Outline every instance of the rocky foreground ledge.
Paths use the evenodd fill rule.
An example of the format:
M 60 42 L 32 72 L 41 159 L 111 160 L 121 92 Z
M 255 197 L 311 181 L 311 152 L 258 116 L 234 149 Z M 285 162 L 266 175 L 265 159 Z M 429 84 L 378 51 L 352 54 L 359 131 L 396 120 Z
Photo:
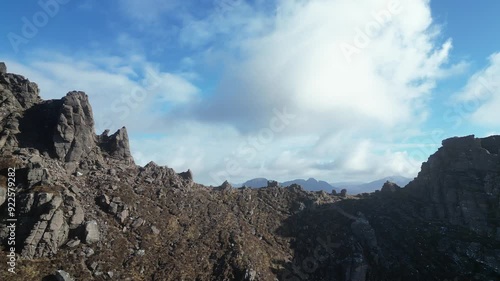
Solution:
M 354 196 L 305 191 L 299 186 L 280 187 L 272 183 L 262 189 L 232 188 L 227 182 L 216 188 L 207 187 L 194 182 L 191 171 L 180 173 L 152 162 L 143 167 L 135 165 L 131 156 L 126 129 L 122 128 L 112 135 L 106 131 L 100 135 L 95 135 L 92 111 L 87 95 L 82 92 L 71 92 L 61 99 L 44 101 L 38 95 L 38 86 L 22 76 L 8 73 L 5 65 L 0 63 L 0 234 L 3 251 L 0 256 L 0 280 L 340 280 L 372 281 L 409 280 L 500 280 L 500 136 L 478 139 L 473 136 L 445 140 L 442 147 L 425 162 L 417 178 L 404 188 L 388 183 L 377 193 Z M 15 210 L 12 217 L 8 207 L 8 182 L 12 175 L 10 168 L 15 168 Z M 8 271 L 10 267 L 12 233 L 14 237 L 15 275 Z M 10 218 L 17 218 L 15 232 L 10 231 Z

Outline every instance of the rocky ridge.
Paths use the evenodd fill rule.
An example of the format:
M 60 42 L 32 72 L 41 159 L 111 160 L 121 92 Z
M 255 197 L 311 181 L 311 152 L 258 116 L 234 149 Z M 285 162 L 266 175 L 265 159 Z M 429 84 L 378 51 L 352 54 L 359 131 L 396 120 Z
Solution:
M 500 179 L 499 136 L 480 139 L 471 136 L 445 140 L 442 147 L 424 163 L 418 177 L 404 188 L 388 182 L 382 188 L 381 192 L 352 196 L 346 193 L 306 192 L 298 185 L 283 187 L 272 181 L 263 189 L 234 188 L 227 182 L 213 188 L 194 183 L 192 171 L 177 173 L 172 169 L 152 162 L 143 167 L 134 164 L 130 151 L 126 129 L 122 128 L 110 136 L 108 130 L 99 135 L 95 135 L 92 111 L 87 95 L 77 91 L 70 92 L 60 100 L 41 100 L 37 84 L 19 75 L 8 73 L 5 65 L 0 63 L 0 238 L 6 252 L 8 235 L 7 227 L 6 180 L 8 167 L 16 167 L 16 216 L 18 223 L 16 234 L 17 275 L 1 270 L 0 280 L 319 280 L 366 281 L 399 280 L 498 280 L 500 276 Z M 1 254 L 0 263 L 6 264 L 6 254 Z

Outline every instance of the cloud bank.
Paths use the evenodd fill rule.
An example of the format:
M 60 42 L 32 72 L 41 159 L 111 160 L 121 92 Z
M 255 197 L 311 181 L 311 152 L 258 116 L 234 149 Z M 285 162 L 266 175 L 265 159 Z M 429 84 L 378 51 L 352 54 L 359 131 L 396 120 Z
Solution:
M 403 147 L 397 144 L 417 132 L 428 117 L 432 91 L 439 80 L 455 71 L 457 67 L 448 63 L 452 39 L 443 39 L 439 26 L 433 24 L 428 0 L 401 0 L 397 1 L 299 0 L 260 1 L 222 0 L 211 3 L 202 0 L 203 12 L 189 13 L 189 4 L 173 1 L 161 2 L 148 0 L 140 7 L 128 0 L 119 3 L 123 16 L 143 30 L 169 22 L 168 34 L 183 51 L 174 63 L 153 59 L 144 46 L 152 42 L 142 43 L 126 33 L 117 34 L 118 45 L 123 49 L 130 48 L 130 52 L 102 54 L 93 51 L 71 56 L 54 52 L 36 55 L 27 62 L 8 61 L 11 71 L 22 73 L 39 83 L 44 98 L 57 98 L 71 90 L 84 90 L 90 95 L 98 130 L 126 125 L 130 134 L 133 153 L 138 163 L 144 164 L 151 160 L 181 170 L 193 169 L 196 181 L 217 185 L 226 178 L 233 183 L 260 176 L 282 180 L 313 177 L 329 181 L 369 180 L 388 175 L 415 176 L 421 164 L 411 157 L 412 145 Z M 145 33 L 151 42 L 164 37 L 160 30 Z

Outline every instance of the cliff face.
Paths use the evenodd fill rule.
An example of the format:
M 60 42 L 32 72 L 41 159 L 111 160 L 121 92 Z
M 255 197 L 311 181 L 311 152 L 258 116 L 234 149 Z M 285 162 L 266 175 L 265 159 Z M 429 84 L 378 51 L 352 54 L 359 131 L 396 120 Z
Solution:
M 233 188 L 227 182 L 215 188 L 194 183 L 192 171 L 177 173 L 171 168 L 159 166 L 152 162 L 142 168 L 134 164 L 129 148 L 127 132 L 123 127 L 110 136 L 108 130 L 99 135 L 94 134 L 92 110 L 87 95 L 82 92 L 71 92 L 59 100 L 42 101 L 38 95 L 38 86 L 19 75 L 11 74 L 0 63 L 0 237 L 4 251 L 8 251 L 6 188 L 7 167 L 16 167 L 16 229 L 17 276 L 4 270 L 0 271 L 0 280 L 49 280 L 54 277 L 81 280 L 338 280 L 346 281 L 429 280 L 500 280 L 500 165 L 499 154 L 500 136 L 478 139 L 472 136 L 445 140 L 442 147 L 424 163 L 418 177 L 403 189 L 392 183 L 385 183 L 382 192 L 357 196 L 307 192 L 297 185 L 280 187 L 272 183 L 263 189 Z M 7 264 L 6 252 L 0 255 L 0 263 Z
M 0 73 L 1 108 L 0 113 L 1 118 L 0 129 L 0 151 L 6 154 L 16 149 L 33 148 L 45 155 L 65 163 L 72 170 L 76 170 L 76 164 L 83 160 L 99 160 L 103 157 L 109 157 L 127 162 L 133 162 L 129 148 L 128 137 L 126 129 L 122 128 L 112 135 L 108 136 L 109 129 L 99 136 L 95 135 L 94 123 L 92 110 L 87 96 L 84 92 L 72 91 L 60 100 L 54 100 L 42 101 L 38 95 L 38 86 L 32 82 L 19 75 L 7 73 Z
M 426 202 L 426 206 L 421 211 L 421 215 L 429 220 L 436 219 L 448 222 L 453 225 L 465 226 L 476 233 L 487 236 L 500 242 L 500 225 L 498 219 L 500 215 L 499 201 L 500 191 L 500 136 L 493 136 L 481 139 L 470 136 L 461 138 L 453 138 L 443 141 L 443 146 L 422 165 L 421 171 L 416 179 L 406 187 L 411 194 Z
M 0 106 L 0 150 L 6 146 L 10 148 L 17 146 L 16 138 L 12 135 L 20 133 L 19 126 L 19 120 L 21 115 L 29 108 L 42 101 L 38 95 L 39 90 L 37 85 L 24 78 L 23 76 L 7 73 L 5 65 L 3 65 L 0 70 Z
M 441 148 L 424 163 L 418 176 L 404 188 L 399 188 L 393 184 L 385 183 L 381 191 L 357 200 L 345 200 L 332 204 L 322 205 L 291 217 L 282 225 L 281 230 L 288 235 L 299 239 L 294 249 L 296 262 L 289 263 L 285 271 L 291 274 L 301 261 L 313 258 L 316 268 L 312 274 L 299 267 L 308 277 L 301 280 L 496 280 L 500 278 L 500 160 L 499 155 L 500 137 L 477 138 L 469 136 L 444 140 Z M 307 242 L 321 239 L 325 242 L 328 237 L 335 237 L 338 245 L 326 261 L 314 258 L 316 249 L 326 249 L 321 243 Z M 311 228 L 315 231 L 303 230 Z

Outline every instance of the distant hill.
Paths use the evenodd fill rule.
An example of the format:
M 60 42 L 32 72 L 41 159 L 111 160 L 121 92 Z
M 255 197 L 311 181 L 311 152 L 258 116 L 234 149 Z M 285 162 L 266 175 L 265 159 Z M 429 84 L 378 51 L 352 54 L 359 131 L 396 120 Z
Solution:
M 331 192 L 334 188 L 332 185 L 325 181 L 318 180 L 313 178 L 309 178 L 308 180 L 300 179 L 291 180 L 291 181 L 280 182 L 280 186 L 288 186 L 292 184 L 298 184 L 302 186 L 305 190 L 312 191 L 316 191 L 325 190 L 323 191 Z M 249 187 L 254 188 L 266 187 L 268 179 L 264 178 L 255 178 L 245 182 L 241 184 L 233 184 L 233 186 L 238 187 L 245 186 Z
M 288 186 L 292 184 L 297 184 L 302 186 L 305 190 L 314 191 L 319 191 L 323 190 L 329 192 L 336 188 L 327 182 L 319 180 L 319 181 L 313 178 L 309 178 L 308 180 L 300 179 L 296 179 L 291 181 L 287 181 L 280 184 L 283 186 Z
M 254 188 L 266 187 L 268 179 L 264 178 L 253 178 L 255 179 L 251 179 L 241 184 L 231 184 L 235 187 L 240 187 L 245 186 L 249 187 Z
M 387 177 L 370 182 L 366 183 L 352 182 L 347 182 L 331 183 L 340 189 L 347 189 L 348 194 L 357 194 L 367 192 L 373 192 L 378 189 L 379 191 L 383 185 L 386 181 L 390 181 L 395 183 L 402 187 L 406 186 L 412 179 L 400 176 L 391 176 Z
M 312 191 L 319 191 L 323 190 L 329 192 L 333 190 L 339 191 L 344 188 L 348 190 L 348 194 L 357 194 L 367 192 L 373 192 L 378 189 L 379 191 L 386 181 L 390 181 L 395 183 L 402 187 L 406 186 L 412 179 L 400 176 L 389 176 L 369 182 L 337 182 L 331 183 L 313 178 L 306 179 L 297 179 L 283 182 L 279 182 L 281 186 L 288 186 L 292 184 L 297 184 L 302 186 L 305 190 Z M 257 188 L 266 187 L 268 179 L 266 178 L 255 178 L 240 184 L 231 184 L 235 187 L 248 186 L 246 187 Z

